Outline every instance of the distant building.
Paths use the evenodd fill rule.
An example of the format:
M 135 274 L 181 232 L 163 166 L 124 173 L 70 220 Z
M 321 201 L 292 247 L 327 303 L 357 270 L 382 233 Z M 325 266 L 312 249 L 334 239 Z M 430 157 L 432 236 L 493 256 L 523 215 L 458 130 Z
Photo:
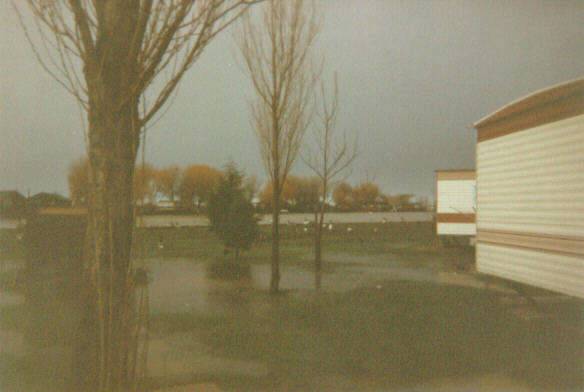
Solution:
M 261 203 L 261 199 L 257 196 L 254 196 L 251 201 L 251 202 L 255 209 L 259 208 Z
M 476 208 L 476 175 L 474 170 L 438 170 L 436 173 L 436 234 L 441 235 L 470 236 L 474 236 L 476 232 L 475 214 Z
M 578 297 L 584 298 L 584 78 L 542 90 L 508 105 L 476 123 L 477 140 L 477 271 Z
M 41 192 L 27 199 L 27 203 L 28 207 L 34 210 L 50 207 L 57 207 L 62 208 L 67 207 L 71 207 L 72 204 L 70 199 L 56 193 L 51 193 Z
M 144 204 L 145 206 L 149 204 L 156 210 L 169 211 L 173 211 L 179 209 L 180 205 L 180 197 L 176 195 L 171 199 L 166 195 L 156 191 L 152 198 L 148 198 L 148 202 Z M 136 203 L 138 204 L 140 201 Z
M 176 209 L 176 204 L 178 204 L 174 201 L 169 200 L 165 199 L 166 200 L 157 200 L 155 204 L 155 205 L 158 209 L 165 210 L 172 210 Z
M 27 203 L 25 197 L 17 191 L 12 190 L 10 191 L 0 191 L 0 218 L 22 218 L 26 213 L 26 207 Z

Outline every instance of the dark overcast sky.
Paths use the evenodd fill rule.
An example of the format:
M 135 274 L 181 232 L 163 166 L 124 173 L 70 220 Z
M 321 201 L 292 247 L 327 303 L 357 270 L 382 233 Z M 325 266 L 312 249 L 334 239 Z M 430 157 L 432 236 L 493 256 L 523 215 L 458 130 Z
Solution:
M 327 58 L 327 70 L 338 72 L 341 104 L 338 126 L 341 131 L 358 133 L 361 153 L 350 178 L 351 182 L 359 182 L 367 176 L 376 180 L 386 193 L 409 192 L 424 195 L 433 194 L 433 171 L 439 168 L 474 168 L 475 138 L 472 123 L 509 102 L 539 89 L 584 75 L 584 1 L 536 0 L 463 1 L 323 0 L 318 2 L 326 17 L 319 44 Z M 7 0 L 1 1 L 0 52 L 0 189 L 17 189 L 22 192 L 55 191 L 67 194 L 66 171 L 70 162 L 84 153 L 83 135 L 79 112 L 73 100 L 37 65 Z M 252 96 L 251 86 L 235 60 L 236 52 L 230 34 L 224 34 L 211 45 L 183 81 L 173 105 L 162 120 L 148 133 L 147 159 L 156 165 L 204 163 L 220 166 L 232 158 L 249 173 L 264 177 L 254 134 L 250 126 L 247 99 Z M 300 175 L 308 173 L 300 161 L 293 170 Z

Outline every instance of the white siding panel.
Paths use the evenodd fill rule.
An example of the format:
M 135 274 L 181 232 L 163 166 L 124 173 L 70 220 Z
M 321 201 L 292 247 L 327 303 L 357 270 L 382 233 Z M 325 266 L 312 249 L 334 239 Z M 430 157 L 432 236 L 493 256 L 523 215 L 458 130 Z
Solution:
M 488 225 L 489 230 L 511 232 L 526 232 L 533 230 L 534 224 L 516 223 L 511 223 L 507 222 L 503 223 L 484 222 L 477 225 L 477 230 L 485 230 L 481 228 Z M 566 225 L 562 224 L 548 225 L 546 227 L 545 235 L 551 235 L 564 236 L 577 237 L 581 232 L 580 226 Z
M 472 236 L 476 235 L 476 225 L 473 223 L 437 223 L 437 235 L 467 235 Z
M 477 246 L 477 270 L 482 273 L 490 274 L 574 296 L 584 298 L 584 258 L 574 255 L 556 254 L 527 249 L 513 248 L 479 242 Z
M 477 225 L 479 230 L 494 230 L 527 232 L 536 234 L 561 235 L 584 237 L 584 115 L 571 118 L 481 142 L 477 145 Z
M 476 205 L 476 180 L 439 180 L 437 183 L 437 213 L 458 213 L 471 214 L 475 213 Z

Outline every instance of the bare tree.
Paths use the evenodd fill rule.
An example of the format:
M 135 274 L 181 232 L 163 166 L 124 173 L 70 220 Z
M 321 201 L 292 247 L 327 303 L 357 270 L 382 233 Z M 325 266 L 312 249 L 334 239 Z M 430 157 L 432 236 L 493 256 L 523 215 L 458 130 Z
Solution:
M 130 254 L 134 222 L 132 186 L 136 158 L 142 132 L 168 102 L 184 74 L 198 59 L 209 42 L 241 15 L 254 0 L 25 0 L 32 14 L 38 33 L 32 34 L 21 16 L 21 24 L 38 60 L 46 71 L 74 97 L 87 114 L 87 146 L 90 165 L 90 188 L 88 204 L 88 229 L 86 255 L 95 291 L 99 327 L 95 360 L 98 369 L 95 379 L 86 380 L 89 389 L 116 391 L 130 388 L 132 375 L 129 340 L 132 328 L 128 315 L 133 284 Z M 14 1 L 15 10 L 21 14 Z
M 311 100 L 316 79 L 311 55 L 320 24 L 317 18 L 315 5 L 312 1 L 298 0 L 281 1 L 268 0 L 258 21 L 253 21 L 250 15 L 244 16 L 241 32 L 236 38 L 243 58 L 246 70 L 251 80 L 257 97 L 251 104 L 252 120 L 259 142 L 263 162 L 273 187 L 272 200 L 272 249 L 271 262 L 272 268 L 270 288 L 271 293 L 278 293 L 280 280 L 279 263 L 279 227 L 280 199 L 283 186 L 300 149 L 302 139 L 311 119 Z
M 302 157 L 304 162 L 316 175 L 320 181 L 320 197 L 315 209 L 314 256 L 315 254 L 315 285 L 317 289 L 321 287 L 322 275 L 322 241 L 324 220 L 327 202 L 331 191 L 342 173 L 351 166 L 357 155 L 357 146 L 356 141 L 350 144 L 344 134 L 341 140 L 336 132 L 336 123 L 339 104 L 338 95 L 338 83 L 335 75 L 331 100 L 323 82 L 320 85 L 320 93 L 317 101 L 319 101 L 317 115 L 320 123 L 314 128 L 312 148 L 308 147 Z

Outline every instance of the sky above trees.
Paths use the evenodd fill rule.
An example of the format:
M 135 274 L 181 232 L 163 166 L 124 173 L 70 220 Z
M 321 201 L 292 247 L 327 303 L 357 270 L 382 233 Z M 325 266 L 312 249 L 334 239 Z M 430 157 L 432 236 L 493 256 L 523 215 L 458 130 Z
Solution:
M 373 178 L 386 193 L 413 193 L 432 196 L 434 169 L 474 168 L 475 138 L 472 123 L 509 102 L 539 89 L 584 75 L 584 2 L 580 1 L 429 1 L 323 0 L 317 2 L 326 16 L 318 45 L 326 58 L 328 71 L 337 71 L 340 90 L 339 132 L 358 133 L 360 154 L 349 180 L 356 183 Z M 38 66 L 8 2 L 0 2 L 0 188 L 17 189 L 23 192 L 54 191 L 67 194 L 67 169 L 71 162 L 84 154 L 84 139 L 80 114 L 74 101 Z M 224 34 L 211 45 L 183 81 L 170 109 L 147 133 L 146 159 L 158 166 L 203 162 L 220 168 L 231 159 L 248 173 L 265 180 L 256 140 L 249 118 L 248 101 L 253 95 L 250 83 L 238 62 L 238 54 L 230 34 Z M 308 174 L 308 169 L 298 160 L 293 173 Z

